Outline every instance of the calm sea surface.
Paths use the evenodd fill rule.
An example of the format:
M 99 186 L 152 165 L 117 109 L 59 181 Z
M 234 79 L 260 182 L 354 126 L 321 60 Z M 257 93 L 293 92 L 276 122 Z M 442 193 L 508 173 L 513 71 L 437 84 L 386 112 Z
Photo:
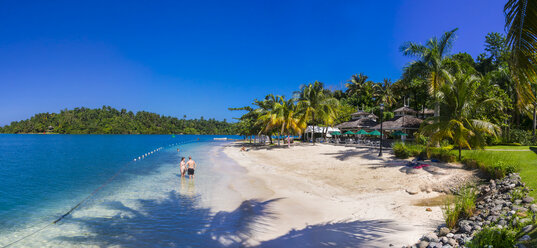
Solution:
M 248 215 L 256 209 L 244 207 L 228 213 L 220 213 L 217 220 L 209 208 L 201 207 L 198 201 L 217 187 L 225 187 L 218 183 L 224 176 L 212 170 L 213 163 L 210 157 L 217 146 L 222 146 L 225 142 L 214 142 L 212 138 L 225 136 L 161 135 L 0 135 L 0 248 L 52 222 L 90 194 L 116 172 L 125 167 L 118 177 L 65 219 L 16 244 L 11 247 L 50 247 L 111 246 L 116 245 L 124 247 L 205 247 L 234 246 L 234 238 L 225 238 L 227 234 L 241 233 L 241 220 L 248 219 Z M 180 179 L 178 165 L 179 157 L 191 155 L 199 164 L 196 180 Z M 134 162 L 133 158 L 155 151 L 145 159 Z

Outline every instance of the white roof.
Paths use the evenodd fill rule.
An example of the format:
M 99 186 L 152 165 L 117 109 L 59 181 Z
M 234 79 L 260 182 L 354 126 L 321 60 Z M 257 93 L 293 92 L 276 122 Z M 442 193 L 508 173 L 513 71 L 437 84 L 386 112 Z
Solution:
M 315 134 L 316 133 L 323 133 L 327 132 L 329 133 L 337 131 L 341 131 L 337 128 L 332 127 L 323 127 L 315 126 L 315 128 L 312 127 L 314 126 L 309 126 L 305 129 L 305 133 L 311 133 L 313 128 Z M 326 129 L 328 128 L 328 132 Z

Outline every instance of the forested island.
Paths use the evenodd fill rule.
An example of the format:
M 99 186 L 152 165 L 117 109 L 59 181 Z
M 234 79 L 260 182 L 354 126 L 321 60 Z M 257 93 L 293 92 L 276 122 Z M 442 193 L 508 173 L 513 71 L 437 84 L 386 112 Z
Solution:
M 82 107 L 69 110 L 65 109 L 58 113 L 40 113 L 35 115 L 29 119 L 13 122 L 9 125 L 0 128 L 0 133 L 46 133 L 69 134 L 224 134 L 229 135 L 237 133 L 236 124 L 212 119 L 203 119 L 205 118 L 187 120 L 185 115 L 181 120 L 175 117 L 165 116 L 144 111 L 134 113 L 125 109 L 118 110 L 109 106 L 104 106 L 101 108 L 93 109 Z

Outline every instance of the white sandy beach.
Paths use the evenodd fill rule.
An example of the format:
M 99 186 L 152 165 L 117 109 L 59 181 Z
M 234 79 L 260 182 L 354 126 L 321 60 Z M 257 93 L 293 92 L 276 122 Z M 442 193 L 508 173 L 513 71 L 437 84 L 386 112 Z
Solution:
M 228 183 L 230 188 L 237 192 L 242 201 L 254 199 L 262 201 L 275 200 L 270 203 L 270 209 L 273 213 L 272 218 L 267 218 L 260 227 L 255 229 L 248 241 L 248 245 L 259 245 L 263 247 L 293 246 L 314 247 L 321 245 L 343 247 L 388 247 L 391 243 L 397 247 L 416 243 L 422 235 L 434 230 L 443 221 L 440 206 L 430 206 L 431 211 L 426 211 L 427 206 L 415 206 L 420 200 L 440 196 L 445 188 L 474 178 L 472 172 L 461 169 L 460 166 L 437 163 L 422 169 L 410 169 L 403 164 L 407 161 L 395 159 L 388 151 L 381 159 L 377 155 L 379 150 L 318 144 L 304 144 L 286 148 L 253 147 L 247 152 L 241 152 L 239 142 L 223 147 L 226 155 L 247 170 Z M 416 194 L 409 194 L 408 191 L 420 191 Z M 230 209 L 233 204 L 229 201 Z

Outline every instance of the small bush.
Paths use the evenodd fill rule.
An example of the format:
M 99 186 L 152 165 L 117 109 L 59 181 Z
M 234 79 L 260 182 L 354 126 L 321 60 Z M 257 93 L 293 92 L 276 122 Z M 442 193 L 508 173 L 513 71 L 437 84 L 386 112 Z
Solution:
M 435 148 L 431 148 L 427 149 L 428 157 L 432 159 L 436 159 L 445 162 L 455 162 L 456 160 L 456 156 L 451 153 L 451 151 L 453 147 L 451 146 L 445 146 L 447 147 Z
M 517 235 L 516 231 L 508 228 L 485 227 L 481 231 L 476 234 L 470 242 L 466 244 L 466 247 L 472 248 L 493 247 L 515 247 Z
M 405 159 L 409 157 L 410 155 L 410 151 L 406 146 L 406 145 L 400 142 L 397 142 L 393 144 L 392 147 L 394 154 L 397 158 Z

